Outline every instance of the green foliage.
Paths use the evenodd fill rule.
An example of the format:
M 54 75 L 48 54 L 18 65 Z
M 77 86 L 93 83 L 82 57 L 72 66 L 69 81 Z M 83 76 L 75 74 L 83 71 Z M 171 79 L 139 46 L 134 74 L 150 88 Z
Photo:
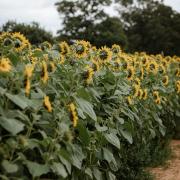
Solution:
M 61 40 L 69 41 L 79 39 L 85 39 L 87 40 L 98 47 L 102 47 L 105 43 L 108 46 L 112 46 L 114 43 L 119 44 L 123 47 L 127 47 L 127 39 L 125 34 L 123 30 L 121 21 L 117 18 L 112 18 L 104 11 L 104 7 L 106 7 L 113 3 L 112 2 L 111 0 L 100 0 L 96 1 L 92 0 L 84 1 L 85 0 L 77 1 L 66 1 L 62 0 L 57 3 L 56 4 L 58 12 L 63 16 L 63 27 L 62 29 L 58 31 L 59 36 L 58 39 Z
M 71 50 L 66 54 L 62 54 L 62 49 L 55 50 L 58 45 L 43 46 L 41 50 L 30 46 L 20 49 L 24 42 L 20 42 L 18 52 L 15 42 L 21 35 L 14 39 L 12 34 L 2 34 L 0 38 L 0 116 L 0 177 L 6 179 L 17 179 L 21 178 L 28 179 L 60 179 L 71 180 L 82 179 L 89 180 L 93 179 L 100 180 L 106 179 L 111 180 L 119 179 L 134 180 L 152 178 L 143 170 L 149 165 L 154 165 L 163 161 L 168 156 L 168 143 L 173 134 L 174 126 L 174 120 L 178 117 L 180 106 L 180 91 L 179 76 L 176 72 L 180 62 L 178 57 L 165 57 L 161 55 L 148 55 L 144 53 L 129 54 L 119 51 L 118 53 L 112 49 L 104 48 L 104 54 L 110 56 L 110 61 L 100 60 L 100 49 L 96 49 L 86 42 L 78 41 L 67 47 Z M 168 85 L 164 85 L 162 79 L 166 75 L 169 79 Z M 138 95 L 133 89 L 139 78 Z M 146 88 L 148 93 L 146 99 L 141 92 Z M 77 56 L 77 52 L 85 51 L 85 55 L 81 57 Z M 8 45 L 4 44 L 8 37 L 12 43 Z M 160 69 L 162 65 L 166 69 L 163 74 Z M 143 67 L 144 73 L 140 77 L 140 71 Z M 153 65 L 158 67 L 153 72 Z M 27 80 L 30 80 L 30 90 L 28 85 Z M 130 102 L 128 98 L 132 98 L 133 103 Z M 159 92 L 155 97 L 154 92 Z M 158 103 L 156 96 L 160 99 Z M 95 68 L 98 64 L 99 68 Z
M 172 8 L 161 3 L 149 3 L 149 1 L 145 7 L 146 8 L 134 8 L 129 14 L 129 12 L 124 14 L 125 21 L 126 21 L 128 25 L 126 28 L 126 33 L 128 38 L 129 44 L 129 50 L 132 51 L 145 51 L 149 53 L 154 53 L 154 54 L 163 52 L 166 55 L 180 55 L 180 49 L 178 45 L 180 38 L 180 30 L 179 32 L 180 26 L 179 27 L 180 21 L 180 15 L 179 13 L 172 10 Z

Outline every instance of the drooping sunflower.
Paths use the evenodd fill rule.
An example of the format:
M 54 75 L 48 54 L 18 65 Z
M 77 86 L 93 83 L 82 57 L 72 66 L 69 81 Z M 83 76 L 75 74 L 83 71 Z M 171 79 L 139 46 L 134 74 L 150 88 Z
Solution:
M 126 98 L 128 105 L 133 105 L 133 100 L 132 96 L 127 96 L 127 100 Z
M 47 112 L 52 112 L 52 107 L 51 103 L 49 99 L 49 96 L 45 96 L 44 98 L 44 102 L 43 103 L 44 107 L 49 111 Z
M 60 53 L 64 56 L 70 53 L 70 48 L 67 42 L 64 41 L 59 43 Z
M 142 66 L 140 69 L 139 76 L 140 74 L 140 79 L 143 80 L 144 78 L 144 68 Z
M 155 103 L 159 105 L 160 103 L 161 105 L 161 100 L 159 96 L 156 100 L 155 98 Z
M 113 44 L 111 49 L 114 54 L 122 53 L 121 52 L 121 47 L 119 45 L 115 44 L 114 45 Z
M 153 95 L 155 99 L 159 98 L 159 92 L 157 91 L 153 91 Z
M 138 94 L 138 98 L 141 99 L 142 99 L 143 95 L 143 90 L 140 88 L 139 87 Z
M 86 74 L 86 83 L 89 84 L 92 82 L 92 77 L 93 79 L 94 72 L 93 68 L 89 67 L 88 68 Z
M 100 67 L 99 62 L 97 61 L 92 61 L 93 63 L 92 64 L 92 68 L 94 72 L 99 71 Z
M 45 61 L 43 61 L 42 64 L 42 69 L 41 78 L 44 84 L 45 83 L 47 82 L 49 78 L 48 73 L 47 65 Z
M 34 66 L 30 64 L 29 64 L 25 66 L 24 75 L 25 76 L 24 80 L 25 92 L 27 96 L 29 95 L 31 87 L 31 79 L 30 79 L 32 76 L 34 70 Z
M 82 40 L 77 40 L 74 45 L 75 56 L 78 58 L 83 58 L 87 56 L 87 53 L 88 49 L 86 41 Z
M 26 96 L 28 96 L 30 92 L 31 87 L 31 83 L 30 78 L 26 77 L 25 76 L 24 83 Z
M 143 90 L 142 99 L 145 100 L 146 100 L 148 95 L 148 93 L 147 89 L 145 89 Z
M 179 80 L 175 82 L 175 86 L 177 94 L 178 93 L 180 93 L 180 80 Z
M 70 103 L 69 106 L 70 116 L 73 123 L 73 127 L 76 127 L 78 122 L 78 116 L 76 111 L 76 107 L 74 103 Z
M 13 40 L 14 38 L 14 42 L 15 46 L 14 44 L 15 51 L 20 52 L 26 48 L 30 48 L 30 44 L 28 40 L 27 38 L 26 40 L 26 37 L 20 33 L 13 33 L 12 36 Z
M 151 60 L 148 64 L 147 67 L 147 71 L 155 74 L 158 72 L 158 65 L 155 60 Z
M 9 58 L 3 58 L 1 59 L 0 60 L 0 72 L 4 73 L 9 72 L 10 72 L 10 71 L 12 68 L 11 62 L 10 62 Z
M 133 85 L 133 96 L 134 98 L 138 97 L 138 95 L 140 87 L 137 85 Z
M 110 61 L 112 58 L 112 53 L 110 49 L 105 46 L 103 47 L 100 49 L 99 48 L 98 55 L 98 56 L 101 62 L 104 63 L 110 62 Z
M 169 78 L 166 74 L 166 76 L 163 76 L 162 82 L 164 86 L 167 86 L 169 82 Z
M 161 103 L 161 99 L 159 95 L 159 92 L 157 91 L 155 91 L 153 92 L 154 102 L 159 105 Z
M 31 78 L 34 70 L 34 66 L 29 64 L 25 66 L 25 69 L 24 74 L 27 78 Z
M 64 64 L 65 60 L 65 59 L 64 55 L 60 55 L 60 59 L 59 64 Z
M 134 68 L 131 66 L 129 66 L 126 71 L 127 73 L 127 78 L 129 81 L 133 79 L 135 72 Z
M 140 79 L 136 77 L 134 80 L 133 80 L 136 85 L 140 86 L 141 84 L 141 83 Z
M 159 67 L 159 71 L 161 74 L 165 74 L 166 72 L 166 67 L 165 69 L 164 65 L 160 64 Z
M 49 61 L 50 71 L 51 72 L 55 72 L 56 68 L 56 67 L 55 63 L 51 61 L 50 63 Z
M 180 68 L 177 68 L 175 71 L 175 75 L 176 77 L 180 77 Z

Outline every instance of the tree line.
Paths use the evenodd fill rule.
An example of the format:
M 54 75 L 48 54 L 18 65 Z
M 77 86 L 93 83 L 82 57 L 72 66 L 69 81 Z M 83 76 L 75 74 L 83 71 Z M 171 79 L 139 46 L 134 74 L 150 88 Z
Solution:
M 27 36 L 31 43 L 36 45 L 45 41 L 53 42 L 58 41 L 66 41 L 70 43 L 77 39 L 84 39 L 90 42 L 97 47 L 105 46 L 112 46 L 112 44 L 119 44 L 122 48 L 128 52 L 143 51 L 154 54 L 161 53 L 167 55 L 180 55 L 180 48 L 179 44 L 180 40 L 180 13 L 176 12 L 170 7 L 164 4 L 163 0 L 67 0 L 56 0 L 58 1 L 55 5 L 63 21 L 61 29 L 57 31 L 57 36 L 55 37 L 49 32 L 45 31 L 38 23 L 33 23 L 29 25 L 22 23 L 18 23 L 11 21 L 8 22 L 1 27 L 1 31 L 8 31 L 13 32 L 17 31 L 22 33 Z M 117 16 L 111 16 L 111 13 L 107 12 L 107 7 L 114 5 Z

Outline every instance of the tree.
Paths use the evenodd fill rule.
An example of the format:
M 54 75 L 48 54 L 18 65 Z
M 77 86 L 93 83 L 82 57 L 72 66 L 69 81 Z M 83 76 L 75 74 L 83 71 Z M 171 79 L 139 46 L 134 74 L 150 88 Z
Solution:
M 130 13 L 124 13 L 124 20 L 126 21 L 126 25 L 125 29 L 127 34 L 129 45 L 129 49 L 131 52 L 138 51 L 145 51 L 149 53 L 153 53 L 154 54 L 163 52 L 166 55 L 180 55 L 180 49 L 179 45 L 180 37 L 180 14 L 172 10 L 172 8 L 163 4 L 162 2 L 152 1 L 151 3 L 147 3 L 143 8 L 137 7 L 133 9 Z
M 75 0 L 77 1 L 72 0 L 68 1 L 64 0 L 60 0 L 57 4 L 56 2 L 57 9 L 60 14 L 63 15 L 63 27 L 62 29 L 58 31 L 59 37 L 59 39 L 68 41 L 71 40 L 80 39 L 84 39 L 89 41 L 93 44 L 99 47 L 103 45 L 112 46 L 113 42 L 125 46 L 127 45 L 126 36 L 123 31 L 122 26 L 122 24 L 120 20 L 116 18 L 110 18 L 108 14 L 104 11 L 104 6 L 109 6 L 112 2 L 112 0 L 86 0 L 88 1 L 80 0 Z
M 51 33 L 46 31 L 42 28 L 41 28 L 39 24 L 35 22 L 31 22 L 33 23 L 31 24 L 17 23 L 14 21 L 9 21 L 2 26 L 2 31 L 9 32 L 19 32 L 25 35 L 26 37 L 31 43 L 32 44 L 36 45 L 41 43 L 45 41 L 48 41 L 52 43 L 54 41 L 53 36 Z

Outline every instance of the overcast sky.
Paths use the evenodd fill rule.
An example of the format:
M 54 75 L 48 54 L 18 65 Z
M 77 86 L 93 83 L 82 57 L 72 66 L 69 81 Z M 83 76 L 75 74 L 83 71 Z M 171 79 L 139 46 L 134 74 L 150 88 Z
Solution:
M 59 0 L 0 0 L 0 26 L 9 20 L 15 20 L 18 22 L 22 22 L 29 23 L 33 21 L 39 22 L 41 26 L 42 27 L 49 31 L 53 32 L 53 34 L 55 34 L 57 30 L 61 28 L 60 17 L 54 5 L 54 3 L 58 1 Z M 172 6 L 173 8 L 174 9 L 180 12 L 180 0 L 165 0 L 165 4 Z M 111 13 L 112 15 L 113 13 L 113 9 L 110 9 Z

